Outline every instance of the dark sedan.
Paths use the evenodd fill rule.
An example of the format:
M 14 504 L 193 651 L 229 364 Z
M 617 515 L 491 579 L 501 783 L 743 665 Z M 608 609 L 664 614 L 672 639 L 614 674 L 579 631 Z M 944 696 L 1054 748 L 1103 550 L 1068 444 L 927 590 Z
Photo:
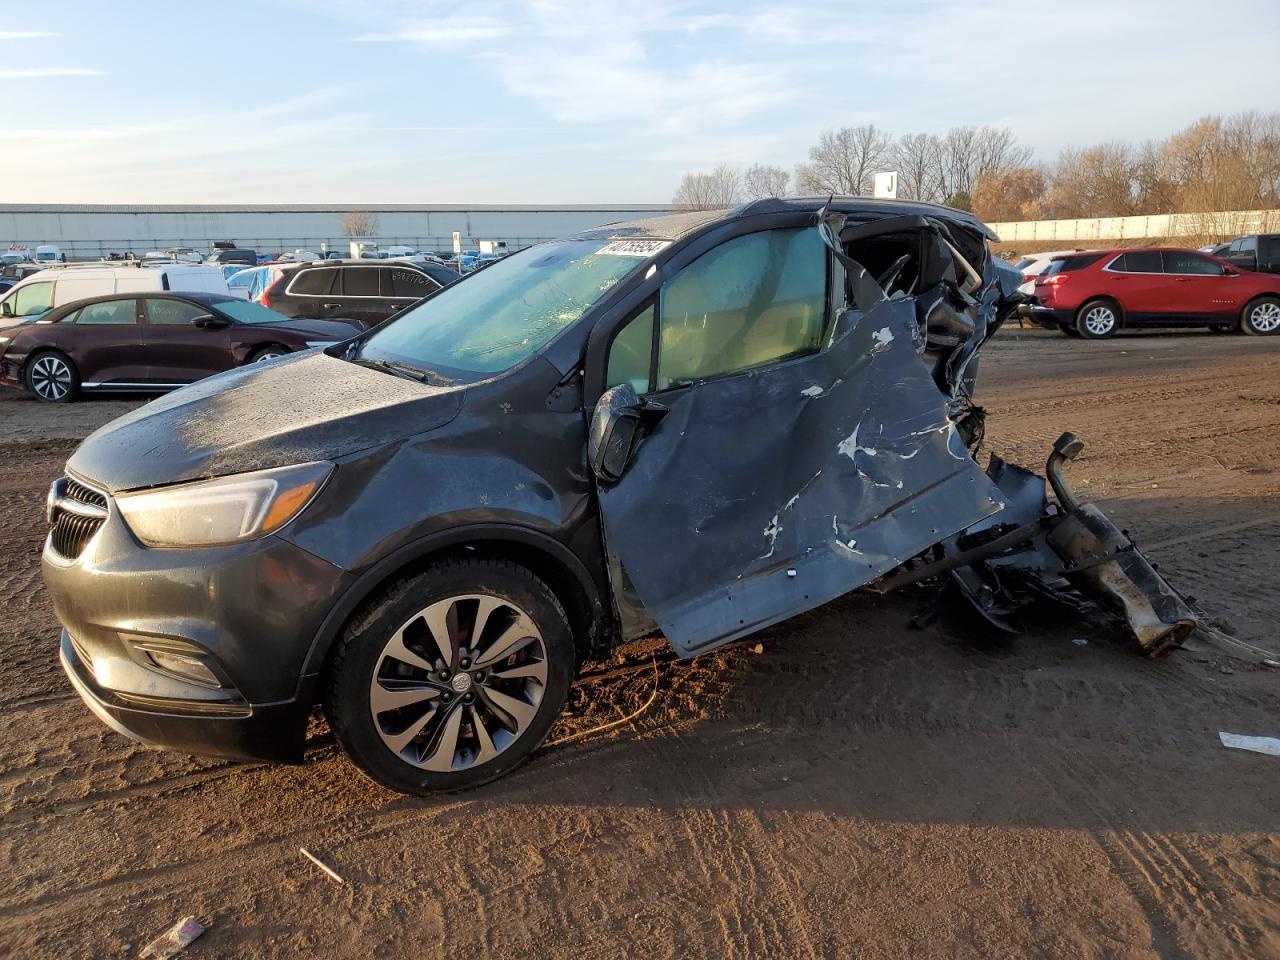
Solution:
M 164 391 L 246 364 L 265 361 L 299 350 L 336 343 L 352 337 L 363 328 L 351 320 L 292 320 L 255 303 L 219 294 L 189 293 L 159 293 L 140 295 L 119 294 L 75 301 L 49 312 L 37 323 L 0 330 L 0 383 L 26 389 L 41 401 L 66 403 L 85 391 Z

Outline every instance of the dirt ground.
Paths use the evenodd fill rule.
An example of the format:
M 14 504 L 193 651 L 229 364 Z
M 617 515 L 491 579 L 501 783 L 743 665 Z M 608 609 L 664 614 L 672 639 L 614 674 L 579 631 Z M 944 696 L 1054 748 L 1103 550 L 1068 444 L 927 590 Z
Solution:
M 80 436 L 137 403 L 133 400 L 49 407 L 6 393 L 0 403 L 0 956 L 125 957 L 186 913 L 211 927 L 183 956 L 200 957 L 1187 957 L 1280 957 L 1280 758 L 1223 748 L 1218 731 L 1280 737 L 1280 672 L 1197 652 L 1148 663 L 1120 633 L 1097 621 L 1050 624 L 1030 636 L 1002 637 L 957 614 L 920 631 L 908 625 L 924 594 L 850 596 L 749 640 L 687 662 L 670 660 L 657 643 L 631 645 L 576 687 L 571 713 L 553 737 L 615 719 L 657 697 L 639 719 L 585 740 L 545 748 L 513 776 L 475 792 L 431 800 L 403 798 L 363 781 L 316 725 L 315 746 L 305 767 L 244 766 L 146 750 L 105 729 L 76 699 L 56 664 L 56 625 L 38 575 L 45 491 Z M 1280 608 L 1280 340 L 1198 334 L 1124 336 L 1101 344 L 1015 331 L 985 351 L 982 388 L 990 447 L 1016 461 L 1040 466 L 1055 436 L 1070 428 L 1088 443 L 1072 478 L 1134 532 L 1171 579 L 1198 598 L 1220 629 L 1275 649 Z M 346 878 L 338 886 L 298 853 L 305 845 Z

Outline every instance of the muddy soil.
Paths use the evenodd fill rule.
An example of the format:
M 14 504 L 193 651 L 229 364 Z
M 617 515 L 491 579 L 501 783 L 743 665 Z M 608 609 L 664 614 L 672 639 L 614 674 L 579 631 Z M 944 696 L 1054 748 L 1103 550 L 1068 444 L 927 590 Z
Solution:
M 657 697 L 635 722 L 543 751 L 517 773 L 479 791 L 432 800 L 404 799 L 362 780 L 317 727 L 305 767 L 237 765 L 146 750 L 105 729 L 75 698 L 55 663 L 56 625 L 38 575 L 45 490 L 80 436 L 139 401 L 98 401 L 52 408 L 7 393 L 0 401 L 0 956 L 125 957 L 181 916 L 195 913 L 211 928 L 183 957 L 1005 957 L 1280 957 L 1280 758 L 1223 748 L 1218 731 L 1280 737 L 1280 672 L 1203 653 L 1181 652 L 1158 665 L 1143 660 L 1122 634 L 1100 621 L 1048 622 L 1034 634 L 1010 639 L 957 614 L 919 631 L 908 626 L 925 595 L 853 595 L 749 640 L 687 662 L 671 660 L 656 641 L 628 646 L 610 663 L 592 665 L 554 739 L 618 718 Z M 1194 334 L 1123 337 L 1101 344 L 1013 332 L 985 351 L 981 399 L 990 411 L 988 444 L 1007 458 L 1038 466 L 1063 428 L 1087 440 L 1073 479 L 1136 533 L 1169 577 L 1198 598 L 1218 626 L 1252 642 L 1276 648 L 1280 590 L 1280 340 Z M 301 845 L 318 853 L 346 879 L 339 886 L 299 855 Z

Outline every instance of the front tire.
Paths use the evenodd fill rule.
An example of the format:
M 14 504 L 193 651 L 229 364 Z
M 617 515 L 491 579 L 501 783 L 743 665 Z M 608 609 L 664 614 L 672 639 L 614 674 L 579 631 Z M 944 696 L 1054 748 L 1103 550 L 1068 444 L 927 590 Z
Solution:
M 268 346 L 259 349 L 250 356 L 247 363 L 252 364 L 267 362 L 288 354 L 290 351 L 284 347 L 276 346 Z
M 1247 305 L 1241 315 L 1240 326 L 1243 332 L 1251 335 L 1260 336 L 1276 335 L 1280 330 L 1280 298 L 1268 296 L 1258 298 Z
M 24 378 L 27 389 L 41 402 L 60 403 L 71 402 L 79 396 L 81 380 L 74 363 L 65 354 L 46 350 L 30 358 L 25 367 Z
M 467 558 L 435 562 L 421 573 L 399 580 L 357 614 L 339 639 L 330 664 L 324 708 L 337 739 L 349 758 L 371 779 L 394 790 L 419 795 L 478 786 L 512 771 L 541 744 L 565 705 L 575 664 L 573 634 L 562 606 L 550 588 L 526 568 L 504 561 Z
M 1113 301 L 1098 299 L 1085 303 L 1078 312 L 1076 318 L 1076 330 L 1082 337 L 1090 339 L 1100 339 L 1112 337 L 1119 327 L 1120 321 L 1119 308 Z

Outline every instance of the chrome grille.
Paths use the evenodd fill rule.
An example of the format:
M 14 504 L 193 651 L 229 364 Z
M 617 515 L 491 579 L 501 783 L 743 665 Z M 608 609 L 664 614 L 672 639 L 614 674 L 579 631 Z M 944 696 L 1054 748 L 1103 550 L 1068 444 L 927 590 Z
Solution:
M 49 496 L 50 546 L 55 553 L 70 561 L 79 557 L 89 542 L 102 526 L 108 516 L 108 502 L 106 494 L 69 477 L 64 477 L 55 482 Z

